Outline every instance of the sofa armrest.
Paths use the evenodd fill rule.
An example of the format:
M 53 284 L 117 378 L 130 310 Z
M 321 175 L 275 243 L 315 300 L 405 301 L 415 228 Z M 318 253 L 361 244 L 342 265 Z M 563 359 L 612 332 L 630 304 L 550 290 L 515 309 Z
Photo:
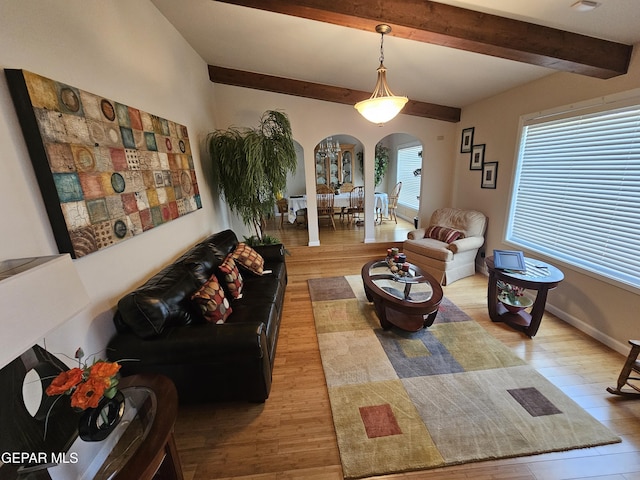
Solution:
M 262 256 L 265 260 L 278 261 L 284 261 L 285 251 L 283 244 L 271 244 L 269 245 L 258 245 L 252 248 Z
M 408 232 L 407 234 L 407 238 L 413 240 L 424 238 L 426 232 L 426 228 L 420 228 Z
M 457 240 L 453 242 L 446 247 L 454 253 L 456 253 L 477 249 L 482 246 L 484 242 L 484 238 L 479 236 L 472 237 L 467 237 Z

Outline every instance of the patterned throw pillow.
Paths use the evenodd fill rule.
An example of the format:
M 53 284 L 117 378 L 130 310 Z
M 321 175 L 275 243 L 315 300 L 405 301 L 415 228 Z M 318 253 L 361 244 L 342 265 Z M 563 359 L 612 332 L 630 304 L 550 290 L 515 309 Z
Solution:
M 220 285 L 214 274 L 209 279 L 197 292 L 192 295 L 191 299 L 198 304 L 205 319 L 209 322 L 219 324 L 224 323 L 232 311 L 228 300 L 225 296 L 224 291 Z
M 241 298 L 242 296 L 243 280 L 231 253 L 225 259 L 219 269 L 224 275 L 224 281 L 230 295 L 234 298 Z
M 460 238 L 464 238 L 464 233 L 451 228 L 439 226 L 432 226 L 428 228 L 425 234 L 425 238 L 432 238 L 449 244 Z
M 235 262 L 252 272 L 258 275 L 262 275 L 264 268 L 264 258 L 252 248 L 241 241 L 236 247 L 232 254 Z

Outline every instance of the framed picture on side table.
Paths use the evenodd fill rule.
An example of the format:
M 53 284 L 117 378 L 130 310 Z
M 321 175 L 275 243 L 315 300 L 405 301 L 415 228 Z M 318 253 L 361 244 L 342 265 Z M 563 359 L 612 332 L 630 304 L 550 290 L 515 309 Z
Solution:
M 471 151 L 473 145 L 474 127 L 463 129 L 462 133 L 460 151 L 462 153 L 467 153 Z
M 470 170 L 482 170 L 483 168 L 485 152 L 485 144 L 479 144 L 472 147 L 470 159 Z
M 483 164 L 482 171 L 483 169 L 481 188 L 496 189 L 497 174 L 498 168 L 498 162 L 489 162 Z

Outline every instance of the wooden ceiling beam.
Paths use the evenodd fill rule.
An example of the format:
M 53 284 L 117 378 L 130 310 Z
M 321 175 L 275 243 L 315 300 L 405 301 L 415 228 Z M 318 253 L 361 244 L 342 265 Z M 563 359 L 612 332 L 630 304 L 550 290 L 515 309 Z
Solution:
M 320 84 L 250 72 L 209 65 L 209 76 L 212 82 L 249 88 L 309 98 L 338 103 L 353 105 L 359 101 L 370 97 L 371 93 L 367 92 Z M 458 108 L 410 100 L 400 113 L 405 114 L 456 123 L 460 121 L 461 109 Z
M 223 2 L 374 32 L 376 24 L 385 23 L 392 27 L 392 36 L 483 54 L 603 79 L 614 77 L 627 73 L 631 56 L 632 46 L 484 13 L 427 0 L 354 0 L 350 1 L 322 0 L 217 0 Z

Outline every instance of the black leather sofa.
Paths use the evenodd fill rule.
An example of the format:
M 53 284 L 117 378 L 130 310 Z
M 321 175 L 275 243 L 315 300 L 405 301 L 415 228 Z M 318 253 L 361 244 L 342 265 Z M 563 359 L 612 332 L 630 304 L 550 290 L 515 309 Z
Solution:
M 121 362 L 123 375 L 152 372 L 166 375 L 175 383 L 181 402 L 243 399 L 255 402 L 264 402 L 269 396 L 287 278 L 284 247 L 280 244 L 253 247 L 264 259 L 265 273 L 260 276 L 240 268 L 243 281 L 243 298 L 230 300 L 232 312 L 223 324 L 208 323 L 204 320 L 197 304 L 190 297 L 214 274 L 218 275 L 218 268 L 226 256 L 235 249 L 238 239 L 233 231 L 226 230 L 210 236 L 190 249 L 174 262 L 149 279 L 145 284 L 120 299 L 114 321 L 117 331 L 107 347 L 108 360 Z

